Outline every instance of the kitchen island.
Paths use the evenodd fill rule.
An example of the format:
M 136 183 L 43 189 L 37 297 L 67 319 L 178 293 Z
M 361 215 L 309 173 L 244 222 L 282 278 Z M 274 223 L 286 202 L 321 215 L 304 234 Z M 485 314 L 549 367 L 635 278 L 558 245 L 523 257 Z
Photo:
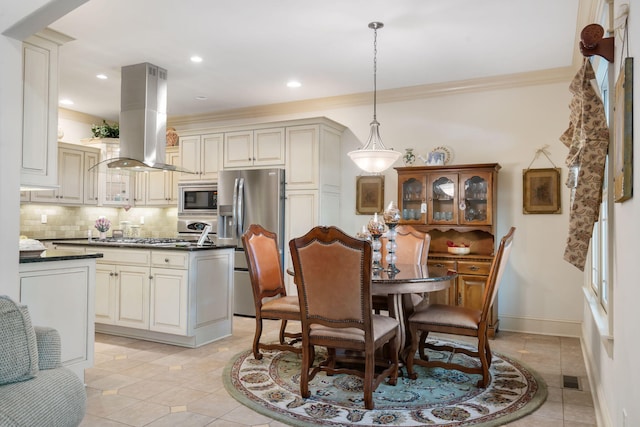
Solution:
M 190 242 L 175 242 L 151 244 L 142 242 L 86 240 L 60 240 L 52 242 L 53 246 L 81 252 L 100 252 L 103 256 L 96 264 L 95 316 L 95 331 L 99 332 L 189 347 L 197 347 L 230 335 L 232 331 L 233 274 L 234 246 L 222 245 L 198 246 Z
M 51 327 L 59 332 L 61 340 L 61 363 L 70 369 L 84 382 L 84 369 L 92 367 L 94 358 L 94 300 L 96 269 L 96 260 L 102 258 L 102 254 L 89 251 L 82 253 L 75 251 L 53 250 L 49 249 L 26 256 L 21 256 L 19 268 L 19 298 L 21 303 L 27 305 L 33 325 Z

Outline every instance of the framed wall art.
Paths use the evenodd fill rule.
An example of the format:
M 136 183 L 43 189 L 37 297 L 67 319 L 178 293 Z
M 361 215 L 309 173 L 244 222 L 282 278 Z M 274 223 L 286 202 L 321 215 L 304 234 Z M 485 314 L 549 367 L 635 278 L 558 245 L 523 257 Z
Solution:
M 542 169 L 523 169 L 523 214 L 561 214 L 561 181 L 560 183 L 561 172 L 560 168 L 546 168 Z
M 614 202 L 622 202 L 632 198 L 633 166 L 633 58 L 629 58 L 624 59 L 624 64 L 619 74 L 615 89 L 613 155 L 614 191 Z
M 358 176 L 356 182 L 356 214 L 363 215 L 369 215 L 382 212 L 384 207 L 384 178 L 383 174 L 378 176 Z

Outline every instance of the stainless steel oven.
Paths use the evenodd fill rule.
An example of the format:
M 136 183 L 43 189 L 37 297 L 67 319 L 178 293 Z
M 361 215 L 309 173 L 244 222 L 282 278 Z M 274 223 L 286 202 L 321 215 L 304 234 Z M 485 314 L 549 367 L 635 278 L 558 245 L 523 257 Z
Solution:
M 211 217 L 217 217 L 218 213 L 218 189 L 217 182 L 204 182 L 200 183 L 179 183 L 178 188 L 178 217 L 186 217 L 195 216 L 208 218 Z

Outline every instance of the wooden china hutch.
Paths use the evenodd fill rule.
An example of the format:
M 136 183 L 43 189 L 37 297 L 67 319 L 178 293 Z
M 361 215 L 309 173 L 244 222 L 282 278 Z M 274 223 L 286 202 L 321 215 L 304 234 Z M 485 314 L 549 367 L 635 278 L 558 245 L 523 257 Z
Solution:
M 400 223 L 410 225 L 423 232 L 428 232 L 432 237 L 428 258 L 428 265 L 448 267 L 458 272 L 458 278 L 449 289 L 430 294 L 430 302 L 442 303 L 482 309 L 482 301 L 483 293 L 495 251 L 497 206 L 497 175 L 500 168 L 499 163 L 483 164 L 407 167 L 396 167 L 398 175 L 398 206 L 401 212 Z M 447 241 L 470 245 L 470 253 L 466 255 L 453 255 L 448 252 Z M 497 298 L 489 316 L 489 336 L 493 337 L 498 329 L 498 303 Z

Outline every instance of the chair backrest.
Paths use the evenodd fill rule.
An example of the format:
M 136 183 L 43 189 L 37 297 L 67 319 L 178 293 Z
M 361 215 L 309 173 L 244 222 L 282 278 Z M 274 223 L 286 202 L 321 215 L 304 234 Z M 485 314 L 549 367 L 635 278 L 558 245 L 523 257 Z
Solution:
M 426 264 L 431 240 L 431 236 L 427 233 L 423 233 L 408 225 L 400 225 L 396 227 L 397 234 L 396 238 L 397 250 L 396 248 L 397 263 L 408 264 Z M 381 245 L 382 243 L 381 251 L 382 261 L 385 262 L 387 252 L 386 245 L 389 240 L 385 237 L 381 237 Z
M 277 235 L 256 224 L 252 224 L 242 236 L 242 241 L 248 265 L 250 278 L 253 290 L 254 298 L 257 308 L 262 305 L 262 299 L 267 297 L 282 296 L 286 295 L 280 256 L 277 243 Z
M 482 319 L 486 321 L 490 308 L 493 304 L 499 288 L 505 268 L 506 268 L 512 247 L 515 230 L 515 227 L 511 227 L 508 233 L 502 238 L 497 252 L 493 260 L 487 281 L 487 285 L 484 292 L 483 301 Z
M 371 244 L 367 241 L 350 236 L 335 227 L 327 227 L 317 226 L 304 235 L 289 242 L 301 310 L 303 330 L 311 324 L 316 323 L 338 328 L 353 327 L 364 330 L 366 334 L 372 334 L 371 317 Z

